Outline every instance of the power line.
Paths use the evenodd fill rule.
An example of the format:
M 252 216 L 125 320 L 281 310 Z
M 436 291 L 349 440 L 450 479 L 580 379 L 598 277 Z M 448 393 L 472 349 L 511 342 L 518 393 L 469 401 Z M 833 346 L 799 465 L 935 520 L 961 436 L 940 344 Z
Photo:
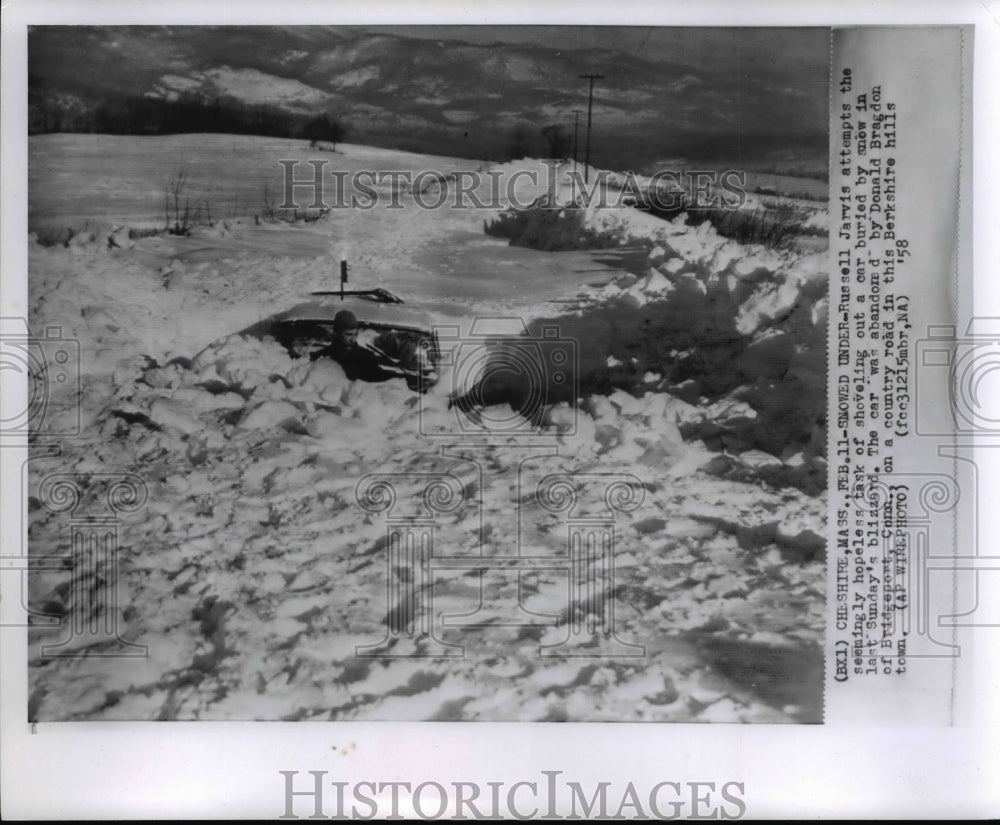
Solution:
M 595 80 L 603 79 L 604 75 L 588 74 L 578 76 L 582 79 L 589 79 L 589 85 L 588 107 L 587 128 L 587 138 L 585 162 L 585 183 L 589 182 L 589 169 L 590 159 L 591 137 L 592 103 L 594 84 Z

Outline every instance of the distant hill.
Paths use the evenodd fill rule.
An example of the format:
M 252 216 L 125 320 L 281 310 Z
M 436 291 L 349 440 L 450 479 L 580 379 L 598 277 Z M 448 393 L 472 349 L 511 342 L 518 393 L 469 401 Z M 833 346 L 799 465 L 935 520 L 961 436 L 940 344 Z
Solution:
M 349 140 L 417 151 L 473 157 L 501 157 L 514 151 L 545 155 L 547 147 L 539 132 L 545 125 L 559 124 L 567 137 L 573 133 L 573 109 L 586 111 L 586 84 L 578 76 L 592 71 L 606 76 L 595 86 L 593 161 L 601 165 L 638 166 L 671 157 L 772 161 L 812 159 L 826 155 L 827 87 L 822 78 L 809 84 L 796 77 L 792 60 L 783 68 L 779 54 L 768 71 L 742 70 L 733 59 L 704 60 L 698 65 L 672 61 L 665 54 L 634 54 L 618 49 L 558 49 L 532 43 L 474 43 L 336 27 L 33 27 L 29 32 L 29 112 L 31 131 L 92 130 L 95 107 L 121 104 L 129 98 L 275 110 L 297 122 L 323 112 L 347 125 Z

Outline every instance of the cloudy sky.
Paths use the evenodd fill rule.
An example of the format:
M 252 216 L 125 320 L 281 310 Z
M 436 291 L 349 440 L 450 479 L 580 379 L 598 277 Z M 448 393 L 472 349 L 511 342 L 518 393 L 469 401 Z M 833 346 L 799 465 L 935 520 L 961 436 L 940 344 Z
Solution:
M 448 26 L 412 25 L 402 26 L 361 27 L 368 31 L 428 39 L 458 40 L 476 43 L 526 43 L 551 47 L 556 50 L 614 49 L 644 60 L 687 64 L 708 71 L 729 70 L 772 77 L 784 75 L 790 84 L 828 84 L 828 73 L 830 28 L 618 27 L 594 26 Z

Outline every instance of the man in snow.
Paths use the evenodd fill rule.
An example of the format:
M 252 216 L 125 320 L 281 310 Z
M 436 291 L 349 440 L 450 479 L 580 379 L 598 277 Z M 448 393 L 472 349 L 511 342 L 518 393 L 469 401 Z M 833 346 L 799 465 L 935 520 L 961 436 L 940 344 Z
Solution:
M 359 324 L 355 315 L 349 310 L 338 311 L 334 318 L 334 339 L 332 343 L 323 348 L 312 353 L 311 360 L 328 356 L 340 364 L 349 380 L 360 380 L 372 382 L 379 382 L 405 375 L 402 371 L 382 364 L 376 354 L 365 347 L 359 345 L 357 340 Z

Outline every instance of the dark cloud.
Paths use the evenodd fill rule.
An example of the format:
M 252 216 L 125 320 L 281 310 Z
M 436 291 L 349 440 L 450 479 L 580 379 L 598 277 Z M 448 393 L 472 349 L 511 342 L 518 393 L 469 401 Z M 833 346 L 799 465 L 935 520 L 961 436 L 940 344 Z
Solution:
M 770 79 L 785 77 L 789 84 L 806 82 L 826 83 L 828 74 L 830 28 L 642 27 L 574 26 L 448 26 L 412 25 L 363 27 L 365 31 L 424 39 L 449 40 L 483 44 L 498 43 L 548 46 L 555 50 L 614 50 L 651 62 L 682 63 L 703 71 L 726 73 L 740 72 L 750 79 L 756 75 Z M 349 36 L 357 33 L 358 28 L 344 27 L 341 31 Z

